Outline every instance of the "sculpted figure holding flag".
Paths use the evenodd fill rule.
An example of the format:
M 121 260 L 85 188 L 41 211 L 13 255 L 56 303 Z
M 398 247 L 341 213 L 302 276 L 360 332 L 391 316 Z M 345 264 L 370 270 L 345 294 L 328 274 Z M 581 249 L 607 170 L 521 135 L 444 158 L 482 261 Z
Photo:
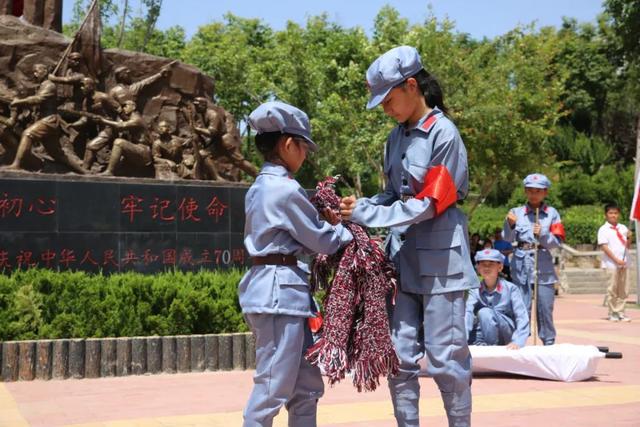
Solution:
M 467 344 L 464 317 L 465 310 L 464 291 L 480 286 L 470 259 L 466 216 L 456 206 L 456 201 L 464 199 L 468 190 L 468 171 L 466 150 L 456 127 L 447 116 L 440 84 L 423 67 L 417 49 L 407 46 L 401 46 L 390 50 L 374 61 L 365 74 L 371 94 L 367 109 L 381 104 L 385 114 L 399 122 L 387 139 L 384 157 L 384 170 L 387 182 L 384 192 L 369 198 L 344 197 L 341 204 L 342 217 L 368 227 L 390 227 L 390 233 L 386 243 L 386 249 L 400 275 L 400 289 L 396 297 L 391 323 L 393 340 L 400 362 L 400 373 L 388 380 L 398 426 L 419 426 L 419 360 L 426 355 L 428 370 L 440 389 L 450 426 L 469 426 L 471 409 L 471 357 Z

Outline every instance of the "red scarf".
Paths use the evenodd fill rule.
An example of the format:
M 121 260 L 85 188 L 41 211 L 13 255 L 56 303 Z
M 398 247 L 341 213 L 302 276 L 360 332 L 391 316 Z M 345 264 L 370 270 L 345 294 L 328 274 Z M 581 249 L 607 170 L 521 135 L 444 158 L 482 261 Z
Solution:
M 617 225 L 615 226 L 611 225 L 611 229 L 615 230 L 617 236 L 621 243 L 626 247 L 627 242 L 625 237 L 622 235 L 618 229 Z

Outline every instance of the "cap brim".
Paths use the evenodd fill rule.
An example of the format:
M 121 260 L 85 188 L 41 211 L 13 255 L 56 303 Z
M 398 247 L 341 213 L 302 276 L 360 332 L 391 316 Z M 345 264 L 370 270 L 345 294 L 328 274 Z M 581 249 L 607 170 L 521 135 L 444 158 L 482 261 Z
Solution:
M 548 187 L 541 184 L 535 183 L 533 184 L 531 184 L 525 185 L 525 188 L 529 188 L 544 189 L 548 189 Z
M 312 140 L 311 139 L 304 136 L 300 136 L 306 141 L 307 141 L 309 148 L 312 152 L 317 152 L 318 150 L 318 145 Z
M 372 109 L 379 105 L 389 93 L 391 91 L 392 87 L 390 87 L 379 93 L 377 94 L 373 94 L 367 103 L 366 108 L 368 109 Z

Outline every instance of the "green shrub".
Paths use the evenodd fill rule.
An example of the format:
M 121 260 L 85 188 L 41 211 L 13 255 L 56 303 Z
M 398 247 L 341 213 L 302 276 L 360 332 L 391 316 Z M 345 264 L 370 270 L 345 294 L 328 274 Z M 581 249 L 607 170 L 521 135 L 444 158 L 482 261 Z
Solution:
M 558 183 L 559 195 L 563 206 L 586 205 L 597 204 L 599 200 L 598 188 L 597 184 L 593 181 L 592 176 L 586 174 L 578 170 L 575 170 L 563 177 L 562 181 Z
M 500 206 L 499 207 L 495 207 L 484 205 L 480 205 L 475 210 L 469 221 L 469 226 L 468 226 L 470 233 L 478 233 L 482 239 L 493 236 L 495 228 L 502 228 L 503 226 L 504 220 L 508 212 L 508 208 Z
M 595 205 L 585 205 L 583 206 L 574 206 L 560 212 L 566 233 L 566 243 L 571 246 L 579 244 L 597 244 L 597 234 L 599 227 L 605 222 L 603 208 L 604 207 Z
M 243 272 L 236 270 L 225 271 L 171 272 L 149 275 L 128 272 L 106 276 L 101 274 L 94 275 L 82 272 L 61 272 L 39 269 L 31 269 L 0 276 L 0 340 L 104 337 L 242 332 L 247 330 L 237 299 L 237 287 Z

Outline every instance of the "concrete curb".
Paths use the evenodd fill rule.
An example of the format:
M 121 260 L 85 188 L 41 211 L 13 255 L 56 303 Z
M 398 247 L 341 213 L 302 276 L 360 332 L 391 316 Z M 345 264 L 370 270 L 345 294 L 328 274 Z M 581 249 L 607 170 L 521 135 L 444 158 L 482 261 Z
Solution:
M 255 339 L 251 333 L 222 334 L 105 338 L 45 340 L 13 341 L 0 342 L 0 381 L 6 382 L 73 378 L 78 379 L 163 373 L 215 371 L 220 370 L 242 370 L 255 368 Z

